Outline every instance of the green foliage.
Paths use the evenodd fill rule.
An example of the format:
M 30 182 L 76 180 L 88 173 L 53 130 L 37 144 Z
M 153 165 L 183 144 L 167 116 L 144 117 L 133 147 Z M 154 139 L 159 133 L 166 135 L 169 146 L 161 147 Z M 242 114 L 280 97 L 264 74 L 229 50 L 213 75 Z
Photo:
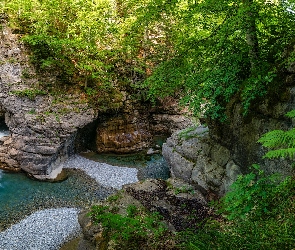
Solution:
M 173 50 L 170 57 L 155 68 L 154 73 L 146 82 L 150 89 L 150 97 L 164 96 L 176 94 L 181 96 L 184 104 L 188 104 L 196 114 L 204 113 L 214 119 L 226 119 L 224 112 L 227 104 L 235 95 L 242 101 L 245 115 L 255 99 L 263 97 L 273 87 L 277 73 L 277 67 L 281 67 L 286 64 L 282 55 L 288 44 L 293 42 L 293 36 L 290 27 L 294 27 L 294 17 L 286 10 L 282 2 L 248 1 L 237 1 L 233 2 L 223 1 L 160 1 L 154 0 L 150 5 L 158 5 L 159 12 L 157 18 L 167 19 L 172 18 L 174 25 L 170 34 L 173 39 Z M 145 11 L 149 14 L 149 7 Z
M 41 72 L 53 72 L 58 75 L 61 83 L 85 91 L 87 96 L 97 105 L 112 105 L 117 94 L 117 89 L 126 88 L 138 98 L 144 98 L 143 89 L 132 88 L 134 82 L 141 82 L 146 77 L 148 69 L 153 67 L 159 60 L 163 60 L 163 53 L 157 54 L 158 47 L 167 52 L 167 48 L 164 37 L 156 35 L 162 32 L 161 26 L 144 23 L 137 26 L 138 10 L 144 7 L 150 0 L 135 1 L 131 0 L 125 2 L 104 0 L 100 1 L 84 0 L 75 1 L 71 0 L 45 0 L 41 1 L 35 0 L 12 0 L 1 3 L 3 10 L 10 15 L 10 25 L 23 36 L 23 40 L 32 50 L 31 58 Z
M 100 205 L 92 207 L 90 214 L 92 218 L 95 223 L 100 223 L 103 227 L 103 234 L 122 246 L 122 249 L 140 249 L 142 242 L 149 243 L 152 250 L 152 245 L 155 244 L 158 238 L 163 236 L 167 230 L 161 222 L 161 218 L 158 213 L 147 214 L 142 211 L 133 205 L 129 205 L 126 210 L 128 214 L 125 216 L 118 214 L 114 210 L 107 206 L 98 206 Z
M 124 88 L 133 94 L 134 98 L 155 100 L 166 95 L 181 97 L 183 105 L 189 105 L 196 115 L 204 114 L 214 119 L 226 120 L 225 109 L 232 98 L 237 97 L 242 101 L 245 115 L 254 101 L 271 91 L 276 82 L 276 76 L 281 68 L 291 63 L 292 59 L 284 57 L 286 48 L 291 45 L 294 39 L 292 30 L 295 28 L 294 15 L 286 10 L 286 5 L 292 5 L 293 1 L 237 1 L 233 2 L 223 1 L 149 0 L 103 1 L 43 0 L 12 0 L 1 3 L 3 10 L 10 15 L 11 25 L 23 36 L 24 42 L 32 48 L 32 60 L 38 65 L 39 70 L 58 72 L 60 80 L 65 84 L 78 86 L 93 100 L 106 101 L 111 104 L 115 88 Z
M 262 172 L 258 170 L 257 174 L 253 172 L 247 175 L 240 177 L 234 184 L 232 190 L 224 198 L 221 205 L 225 214 L 232 221 L 222 220 L 208 220 L 204 227 L 200 230 L 196 232 L 187 231 L 181 232 L 178 236 L 181 242 L 182 249 L 190 250 L 233 249 L 263 249 L 267 250 L 272 249 L 293 249 L 295 246 L 295 233 L 294 229 L 295 221 L 295 204 L 294 200 L 295 194 L 295 182 L 294 178 L 289 177 L 279 183 L 275 176 L 263 176 Z
M 264 158 L 289 158 L 293 159 L 295 154 L 295 130 L 294 128 L 287 131 L 279 130 L 274 130 L 267 133 L 262 136 L 258 141 L 258 142 L 262 143 L 262 145 L 270 149 L 272 149 L 265 154 Z M 295 111 L 293 110 L 286 114 L 286 116 L 290 118 L 294 118 L 295 116 Z
M 263 218 L 271 213 L 272 209 L 276 209 L 273 204 L 275 200 L 278 195 L 283 196 L 281 194 L 285 187 L 289 182 L 289 178 L 282 182 L 278 185 L 280 179 L 278 175 L 274 174 L 267 177 L 258 165 L 253 165 L 254 171 L 249 174 L 239 176 L 237 180 L 231 187 L 231 191 L 222 198 L 222 207 L 221 211 L 226 214 L 226 216 L 229 220 L 238 219 L 245 219 L 245 218 L 254 220 L 259 218 Z
M 121 197 L 119 193 L 117 194 L 115 194 L 108 197 L 107 200 L 110 202 L 115 202 L 116 201 Z
M 46 95 L 47 93 L 48 92 L 38 89 L 26 89 L 22 90 L 12 91 L 11 93 L 21 97 L 27 97 L 31 100 L 35 100 L 36 96 L 39 95 Z
M 189 127 L 185 129 L 178 133 L 178 137 L 179 139 L 183 139 L 187 140 L 191 138 L 193 138 L 197 136 L 195 133 L 193 133 L 196 129 L 198 127 L 194 126 L 193 127 Z
M 174 192 L 175 194 L 184 193 L 188 193 L 193 194 L 194 192 L 194 191 L 193 187 L 185 186 L 181 186 L 183 187 L 175 188 Z

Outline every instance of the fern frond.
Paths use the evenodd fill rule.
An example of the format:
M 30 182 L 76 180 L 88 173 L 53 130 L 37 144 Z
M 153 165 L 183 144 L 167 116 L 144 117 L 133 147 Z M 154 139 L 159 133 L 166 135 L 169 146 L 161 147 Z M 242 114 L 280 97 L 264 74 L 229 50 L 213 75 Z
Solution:
M 266 147 L 271 148 L 277 147 L 285 145 L 286 138 L 285 137 L 285 132 L 281 130 L 275 130 L 270 132 L 269 132 L 263 135 L 258 141 L 258 142 L 262 143 L 262 145 Z
M 272 131 L 265 134 L 257 141 L 263 144 L 262 145 L 269 148 L 288 147 L 295 147 L 295 129 L 292 129 L 288 131 L 276 130 Z
M 287 146 L 292 148 L 295 147 L 295 130 L 294 128 L 285 132 L 285 142 L 287 145 Z
M 274 150 L 272 150 L 265 154 L 264 158 L 271 158 L 269 159 L 278 158 L 289 158 L 294 159 L 295 153 L 295 128 L 294 128 L 287 131 L 279 130 L 274 130 L 263 135 L 258 141 L 259 142 L 264 146 Z M 290 118 L 294 118 L 295 116 L 295 110 L 292 110 L 285 115 Z
M 271 158 L 269 159 L 278 158 L 288 158 L 293 159 L 295 155 L 295 148 L 285 148 L 287 149 L 282 149 L 272 150 L 266 153 L 264 157 L 262 158 Z
M 287 114 L 286 112 L 286 116 L 290 118 L 294 118 L 295 116 L 295 110 L 293 110 L 289 111 Z

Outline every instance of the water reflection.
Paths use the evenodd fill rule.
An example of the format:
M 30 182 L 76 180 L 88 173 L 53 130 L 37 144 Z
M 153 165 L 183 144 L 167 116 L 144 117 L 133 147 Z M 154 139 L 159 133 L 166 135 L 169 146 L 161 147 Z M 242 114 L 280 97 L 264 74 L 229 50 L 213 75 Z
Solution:
M 0 188 L 3 188 L 3 186 L 1 182 L 2 176 L 2 170 L 0 170 Z

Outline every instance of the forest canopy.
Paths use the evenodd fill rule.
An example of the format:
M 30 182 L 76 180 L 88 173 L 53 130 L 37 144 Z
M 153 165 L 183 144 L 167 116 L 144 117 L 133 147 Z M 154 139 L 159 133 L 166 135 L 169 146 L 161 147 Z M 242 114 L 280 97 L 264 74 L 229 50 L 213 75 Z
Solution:
M 266 0 L 215 1 L 211 0 L 194 1 L 190 0 L 74 0 L 2 0 L 0 4 L 2 12 L 9 15 L 10 24 L 14 31 L 22 34 L 23 39 L 33 52 L 33 60 L 41 71 L 58 71 L 63 84 L 79 87 L 93 98 L 100 98 L 101 93 L 110 93 L 117 88 L 126 88 L 141 98 L 153 100 L 167 96 L 175 96 L 180 97 L 184 105 L 189 105 L 196 115 L 203 114 L 214 119 L 225 119 L 225 109 L 228 102 L 234 97 L 238 97 L 243 105 L 246 114 L 251 104 L 271 91 L 276 91 L 285 83 L 276 80 L 277 76 L 292 62 L 294 55 L 292 50 L 294 42 L 293 33 L 295 26 L 294 1 Z

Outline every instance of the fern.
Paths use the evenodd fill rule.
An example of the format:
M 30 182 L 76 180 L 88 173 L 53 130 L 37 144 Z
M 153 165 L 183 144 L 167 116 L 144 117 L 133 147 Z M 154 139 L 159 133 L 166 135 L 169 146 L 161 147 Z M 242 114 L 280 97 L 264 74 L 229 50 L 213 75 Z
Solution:
M 295 110 L 291 110 L 293 111 L 290 111 L 285 115 L 290 118 L 294 118 L 295 116 Z
M 278 130 L 274 130 L 263 135 L 258 141 L 259 142 L 263 144 L 263 146 L 270 148 L 290 147 L 291 148 L 295 147 L 295 130 L 294 128 L 288 131 Z
M 264 158 L 268 158 L 272 159 L 277 158 L 288 158 L 293 159 L 295 155 L 295 148 L 285 148 L 287 149 L 282 149 L 272 150 L 266 153 L 264 157 Z
M 261 142 L 263 146 L 268 148 L 273 150 L 271 150 L 265 154 L 264 158 L 271 158 L 269 159 L 278 158 L 287 158 L 294 159 L 295 153 L 295 127 L 287 131 L 279 130 L 274 130 L 263 135 L 258 141 L 260 144 Z M 294 118 L 295 116 L 295 110 L 292 110 L 285 115 L 290 118 Z

